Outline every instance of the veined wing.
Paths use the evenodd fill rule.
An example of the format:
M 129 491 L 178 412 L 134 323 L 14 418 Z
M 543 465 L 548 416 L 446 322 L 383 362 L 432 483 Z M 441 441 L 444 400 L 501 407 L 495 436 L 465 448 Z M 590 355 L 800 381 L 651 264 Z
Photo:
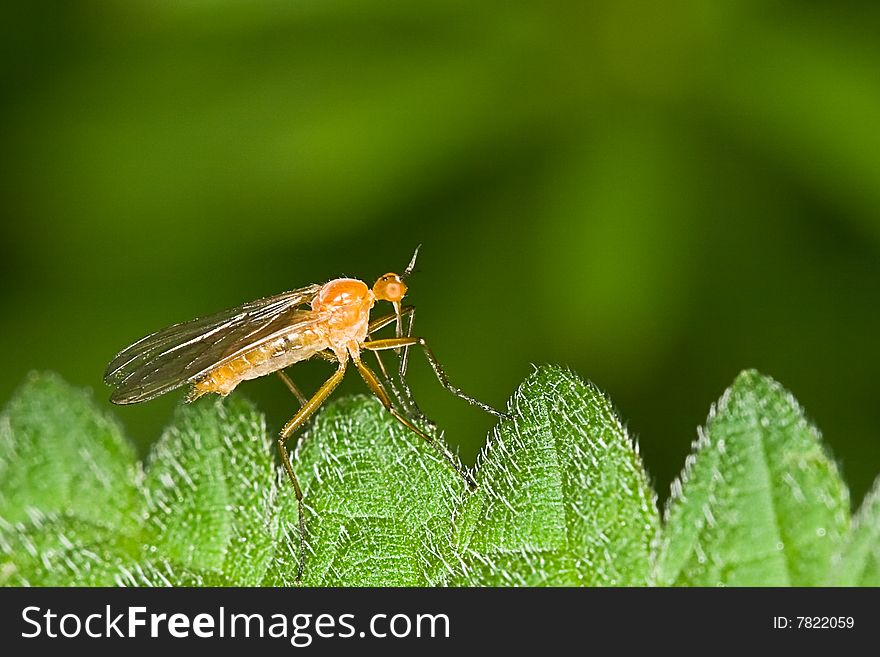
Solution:
M 312 311 L 298 307 L 311 301 L 320 289 L 321 285 L 313 285 L 254 301 L 209 316 L 170 326 L 147 336 L 123 350 L 111 362 L 105 371 L 104 382 L 116 388 L 111 397 L 112 402 L 119 404 L 130 404 L 148 400 L 191 382 L 214 367 L 263 342 L 288 332 L 300 330 L 320 318 Z

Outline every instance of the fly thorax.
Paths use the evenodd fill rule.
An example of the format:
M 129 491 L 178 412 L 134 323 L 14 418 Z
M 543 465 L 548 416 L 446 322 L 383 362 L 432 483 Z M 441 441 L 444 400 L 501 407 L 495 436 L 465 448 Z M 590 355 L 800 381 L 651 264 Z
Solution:
M 323 315 L 329 340 L 335 345 L 347 345 L 353 341 L 359 343 L 367 337 L 370 311 L 375 302 L 375 298 L 369 287 L 358 279 L 336 279 L 325 284 L 321 289 L 312 302 L 312 308 Z

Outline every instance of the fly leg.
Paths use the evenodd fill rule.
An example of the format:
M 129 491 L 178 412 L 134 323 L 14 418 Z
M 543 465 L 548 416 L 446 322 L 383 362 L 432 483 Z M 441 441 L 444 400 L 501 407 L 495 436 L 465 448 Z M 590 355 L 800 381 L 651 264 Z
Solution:
M 282 370 L 278 370 L 277 373 L 286 386 L 297 399 L 299 402 L 301 407 L 305 405 L 308 401 L 308 399 L 290 377 Z
M 387 315 L 376 318 L 369 323 L 368 334 L 372 334 L 396 321 L 397 317 L 396 313 L 392 313 Z M 411 305 L 401 307 L 401 317 L 414 314 L 415 307 Z
M 399 407 L 402 411 L 410 420 L 426 422 L 433 426 L 437 426 L 430 419 L 426 417 L 410 394 L 410 390 L 405 381 L 400 381 L 400 386 L 396 383 L 394 378 L 390 375 L 380 354 L 379 351 L 373 351 L 379 370 L 381 381 L 390 388 L 390 390 Z M 406 395 L 401 391 L 406 390 Z
M 413 410 L 406 402 L 400 391 L 394 381 L 391 377 L 379 353 L 374 351 L 382 382 L 388 385 L 393 395 L 401 406 L 408 417 L 418 419 Z
M 460 465 L 446 447 L 420 429 L 411 421 L 398 412 L 391 402 L 390 398 L 379 380 L 370 368 L 361 361 L 359 357 L 354 357 L 354 363 L 369 388 L 376 396 L 391 415 L 406 427 L 422 438 L 436 449 L 450 464 L 470 488 L 476 488 L 476 483 L 472 476 Z
M 283 370 L 278 370 L 277 373 L 285 385 L 297 399 L 302 407 L 304 405 L 308 402 L 308 399 L 297 385 L 293 381 L 291 377 Z M 315 355 L 325 360 L 335 363 L 338 362 L 335 356 L 331 352 L 325 351 L 320 351 Z
M 393 380 L 389 375 L 379 354 L 378 350 L 373 350 L 383 377 L 390 387 L 392 392 L 411 420 L 421 420 L 436 427 L 435 423 L 424 415 L 415 400 L 405 376 L 407 367 L 409 344 L 395 350 L 400 356 L 398 375 L 400 382 L 401 390 L 398 389 Z M 376 319 L 370 323 L 368 331 L 370 335 L 398 320 L 397 314 L 393 313 Z M 408 318 L 407 328 L 404 337 L 412 337 L 415 312 L 415 306 L 409 305 L 402 308 L 400 314 L 401 318 Z
M 362 347 L 367 350 L 376 351 L 385 350 L 417 345 L 421 346 L 426 357 L 441 385 L 453 394 L 472 405 L 477 407 L 486 412 L 501 418 L 507 417 L 505 414 L 478 400 L 466 394 L 460 389 L 451 384 L 447 375 L 440 365 L 425 339 L 421 337 L 404 337 L 402 338 L 392 338 L 369 341 L 363 343 Z
M 305 401 L 292 419 L 287 422 L 281 431 L 278 440 L 278 446 L 283 466 L 294 488 L 298 506 L 298 515 L 300 535 L 300 558 L 296 580 L 300 580 L 303 573 L 306 547 L 305 530 L 305 519 L 302 490 L 294 472 L 286 442 L 302 426 L 338 385 L 342 379 L 346 370 L 346 361 L 340 361 L 338 368 L 325 382 L 311 398 Z
M 397 352 L 400 354 L 398 374 L 405 397 L 410 401 L 418 411 L 418 407 L 415 401 L 406 376 L 408 366 L 409 348 L 409 344 Z M 409 320 L 405 336 L 406 338 L 412 338 L 415 314 L 415 306 L 410 306 Z M 436 427 L 436 424 L 426 418 L 425 419 Z M 419 409 L 419 413 L 423 418 L 424 416 Z M 404 336 L 398 336 L 399 339 Z

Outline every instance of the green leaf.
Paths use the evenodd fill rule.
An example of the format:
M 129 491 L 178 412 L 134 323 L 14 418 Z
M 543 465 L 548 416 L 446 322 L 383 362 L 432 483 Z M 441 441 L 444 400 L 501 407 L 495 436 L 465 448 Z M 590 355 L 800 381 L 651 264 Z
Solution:
M 534 372 L 515 393 L 508 408 L 513 416 L 500 424 L 481 457 L 477 477 L 479 488 L 464 500 L 457 523 L 457 538 L 461 554 L 457 571 L 450 584 L 471 585 L 636 585 L 648 582 L 650 550 L 660 524 L 656 504 L 638 455 L 607 398 L 599 390 L 562 367 L 543 367 Z
M 73 388 L 53 374 L 30 374 L 5 408 L 0 419 L 0 518 L 9 523 L 25 520 L 33 514 L 74 514 L 82 519 L 107 526 L 132 524 L 138 497 L 137 485 L 140 477 L 134 453 L 115 420 L 97 410 L 89 395 Z
M 117 583 L 121 586 L 139 587 L 143 586 L 158 587 L 219 587 L 242 586 L 247 585 L 223 573 L 211 570 L 199 570 L 177 564 L 161 558 L 157 559 L 146 557 L 130 564 L 125 564 L 121 569 L 123 574 L 116 576 Z
M 795 399 L 780 384 L 754 371 L 744 371 L 714 407 L 679 480 L 673 484 L 663 533 L 656 558 L 656 577 L 659 584 L 712 586 L 717 585 L 819 585 L 828 584 L 833 555 L 838 548 L 849 523 L 849 495 L 834 463 L 825 453 L 817 430 L 808 423 Z
M 70 515 L 44 516 L 38 514 L 30 521 L 16 524 L 0 535 L 0 586 L 234 586 L 242 583 L 224 574 L 214 571 L 200 571 L 177 564 L 155 555 L 140 539 Z
M 262 579 L 278 538 L 278 517 L 274 502 L 276 486 L 272 447 L 261 415 L 247 402 L 205 402 L 182 408 L 152 452 L 147 477 L 128 475 L 128 486 L 143 485 L 128 493 L 138 497 L 137 523 L 109 517 L 98 522 L 89 519 L 90 506 L 72 505 L 66 514 L 46 513 L 36 507 L 28 509 L 29 521 L 0 523 L 0 582 L 8 584 L 67 585 L 182 585 L 197 586 L 258 584 Z M 83 394 L 54 381 L 54 401 L 69 406 Z M 22 396 L 32 409 L 46 391 L 40 386 L 23 390 Z M 68 493 L 61 499 L 76 500 L 78 496 Z
M 0 535 L 0 585 L 23 586 L 33 585 L 46 586 L 112 586 L 122 583 L 121 577 L 126 567 L 134 567 L 139 553 L 138 542 L 106 526 L 68 515 L 44 515 L 36 513 L 31 520 L 8 527 Z
M 845 586 L 880 586 L 880 479 L 878 477 L 871 492 L 867 495 L 854 519 L 852 528 L 842 549 L 835 574 L 834 584 Z
M 303 585 L 474 585 L 813 584 L 880 585 L 880 480 L 865 501 L 849 533 L 848 491 L 797 403 L 779 384 L 752 371 L 742 373 L 715 407 L 667 507 L 662 533 L 654 498 L 637 453 L 608 400 L 594 387 L 561 367 L 538 368 L 513 395 L 508 412 L 480 457 L 476 491 L 470 491 L 441 453 L 393 419 L 374 398 L 350 397 L 328 405 L 317 417 L 297 452 L 295 464 L 305 491 L 308 545 Z M 88 397 L 52 376 L 31 376 L 0 417 L 0 585 L 294 585 L 300 559 L 297 503 L 283 470 L 275 464 L 274 447 L 261 414 L 244 400 L 205 400 L 182 408 L 152 451 L 145 476 L 115 423 L 94 409 Z
M 233 399 L 228 402 L 220 400 L 205 400 L 180 409 L 174 421 L 151 452 L 145 485 L 146 506 L 144 511 L 145 537 L 151 553 L 177 564 L 187 571 L 216 571 L 238 585 L 254 585 L 260 583 L 274 550 L 279 530 L 274 500 L 276 484 L 273 445 L 267 434 L 263 416 L 244 400 Z
M 303 487 L 307 512 L 308 551 L 303 579 L 305 585 L 394 586 L 425 586 L 441 582 L 452 560 L 451 532 L 452 512 L 466 485 L 446 460 L 430 445 L 394 420 L 375 399 L 358 396 L 341 399 L 329 405 L 315 420 L 312 428 L 303 439 L 293 464 Z M 279 548 L 267 583 L 293 584 L 299 561 L 299 535 L 296 529 L 296 503 L 291 486 L 284 479 L 280 506 L 289 540 Z

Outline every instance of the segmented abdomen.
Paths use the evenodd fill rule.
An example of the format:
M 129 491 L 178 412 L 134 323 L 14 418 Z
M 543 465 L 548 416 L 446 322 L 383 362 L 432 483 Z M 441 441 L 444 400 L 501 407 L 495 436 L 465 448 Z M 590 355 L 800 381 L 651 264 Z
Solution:
M 287 367 L 295 363 L 309 358 L 327 347 L 326 343 L 318 333 L 310 329 L 301 333 L 287 334 L 262 343 L 242 353 L 210 370 L 194 383 L 186 401 L 191 401 L 207 393 L 216 393 L 224 396 L 230 393 L 241 381 L 257 378 Z

